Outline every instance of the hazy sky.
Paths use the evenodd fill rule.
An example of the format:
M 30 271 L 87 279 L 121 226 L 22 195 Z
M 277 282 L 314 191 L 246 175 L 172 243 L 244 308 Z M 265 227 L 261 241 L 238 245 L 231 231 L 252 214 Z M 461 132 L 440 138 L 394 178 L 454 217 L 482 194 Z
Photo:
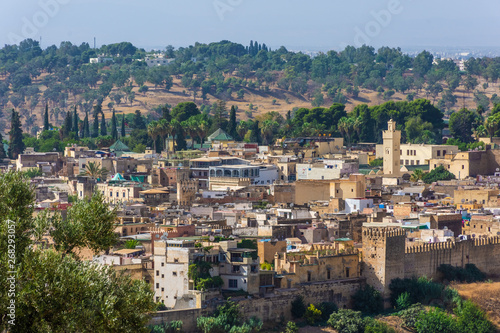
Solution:
M 147 48 L 163 48 L 169 44 L 176 46 L 187 46 L 197 42 L 211 42 L 226 39 L 247 45 L 251 39 L 275 48 L 283 45 L 292 50 L 318 50 L 339 49 L 347 45 L 369 44 L 377 47 L 385 45 L 407 47 L 432 46 L 469 47 L 476 46 L 499 47 L 500 1 L 493 0 L 319 0 L 104 0 L 0 0 L 0 45 L 15 43 L 27 37 L 38 39 L 42 36 L 42 48 L 68 40 L 77 44 L 87 42 L 92 45 L 95 36 L 99 45 L 128 40 L 137 46 Z

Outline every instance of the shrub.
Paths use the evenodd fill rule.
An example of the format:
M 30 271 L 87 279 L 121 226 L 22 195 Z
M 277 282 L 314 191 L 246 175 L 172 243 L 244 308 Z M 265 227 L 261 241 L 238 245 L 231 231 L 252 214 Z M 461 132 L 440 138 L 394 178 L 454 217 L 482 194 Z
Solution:
M 441 309 L 436 308 L 426 312 L 422 312 L 418 318 L 415 327 L 417 333 L 427 333 L 431 332 L 436 333 L 456 333 L 457 329 L 457 323 L 451 316 L 447 314 Z
M 391 302 L 393 306 L 397 306 L 397 300 L 400 295 L 406 291 L 409 295 L 409 300 L 410 304 L 418 303 L 427 304 L 432 300 L 437 299 L 443 299 L 443 294 L 444 286 L 424 277 L 419 278 L 403 279 L 398 278 L 392 280 L 389 286 L 391 293 Z
M 442 166 L 439 166 L 423 176 L 422 179 L 426 184 L 430 184 L 434 182 L 440 181 L 447 180 L 455 179 L 455 175 L 447 170 Z
M 291 313 L 293 317 L 297 319 L 303 317 L 306 311 L 306 306 L 305 304 L 302 296 L 298 296 L 292 301 L 291 306 Z
M 380 313 L 383 309 L 383 301 L 380 293 L 371 286 L 367 284 L 364 288 L 360 288 L 352 297 L 353 303 L 353 310 L 360 311 L 364 314 L 375 314 Z
M 361 312 L 357 311 L 341 309 L 337 312 L 332 313 L 327 323 L 330 326 L 335 329 L 340 333 L 360 333 L 364 332 L 365 326 L 365 321 L 362 317 Z
M 469 333 L 467 332 L 486 333 L 494 332 L 495 330 L 491 322 L 488 320 L 486 315 L 477 305 L 470 301 L 466 301 L 454 311 L 457 317 L 457 322 L 460 332 Z
M 285 331 L 284 333 L 296 333 L 298 332 L 298 328 L 294 321 L 289 321 L 286 326 Z
M 399 312 L 398 316 L 399 315 L 403 321 L 403 325 L 406 327 L 410 328 L 414 328 L 417 321 L 420 315 L 424 310 L 424 308 L 421 304 L 417 303 L 412 305 L 406 309 Z
M 438 267 L 438 271 L 441 275 L 444 280 L 453 281 L 457 281 L 470 283 L 479 281 L 483 281 L 486 279 L 486 275 L 482 272 L 473 264 L 466 264 L 464 268 L 452 266 L 452 265 L 443 264 Z
M 376 320 L 372 318 L 369 318 L 365 319 L 365 328 L 364 333 L 395 333 L 396 331 L 385 323 L 378 320 Z
M 410 294 L 407 292 L 402 292 L 404 293 L 400 294 L 396 300 L 396 306 L 397 310 L 402 310 L 406 309 L 411 305 L 411 301 Z
M 308 308 L 306 310 L 304 315 L 306 320 L 309 325 L 315 325 L 318 320 L 322 317 L 322 313 L 321 310 L 317 309 L 313 304 L 310 304 Z
M 321 318 L 323 321 L 327 321 L 330 317 L 331 314 L 339 310 L 336 304 L 332 302 L 321 302 L 317 307 L 321 312 L 322 313 Z
M 369 165 L 372 167 L 382 167 L 383 165 L 383 159 L 381 158 L 377 158 L 379 159 L 375 159 L 369 162 Z

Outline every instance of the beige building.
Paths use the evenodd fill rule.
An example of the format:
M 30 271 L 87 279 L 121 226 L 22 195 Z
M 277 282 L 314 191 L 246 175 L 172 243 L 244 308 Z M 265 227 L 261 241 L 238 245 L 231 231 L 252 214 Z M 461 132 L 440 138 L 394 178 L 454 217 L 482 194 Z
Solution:
M 96 190 L 101 191 L 104 196 L 105 200 L 109 203 L 116 204 L 124 202 L 132 201 L 139 198 L 139 193 L 143 189 L 137 185 L 133 183 L 114 184 L 102 183 L 96 183 Z
M 500 191 L 496 189 L 459 189 L 454 191 L 454 203 L 457 205 L 475 203 L 481 204 L 487 207 L 498 207 L 498 198 Z
M 455 154 L 459 152 L 458 148 L 457 146 L 439 145 L 411 144 L 400 144 L 400 150 L 399 155 L 401 165 L 428 165 L 431 159 L 440 159 L 444 158 L 448 154 Z M 382 158 L 384 149 L 383 145 L 376 145 L 376 154 L 377 158 Z
M 329 201 L 335 199 L 360 198 L 365 197 L 366 183 L 365 176 L 361 174 L 351 174 L 348 179 L 320 180 L 305 180 L 297 181 L 295 185 L 295 204 L 303 205 L 311 201 Z
M 278 282 L 280 288 L 294 288 L 299 284 L 351 278 L 356 278 L 360 276 L 360 269 L 359 256 L 356 250 L 350 248 L 340 250 L 336 250 L 316 251 L 312 254 L 298 253 L 276 253 L 274 262 L 276 274 L 284 276 Z

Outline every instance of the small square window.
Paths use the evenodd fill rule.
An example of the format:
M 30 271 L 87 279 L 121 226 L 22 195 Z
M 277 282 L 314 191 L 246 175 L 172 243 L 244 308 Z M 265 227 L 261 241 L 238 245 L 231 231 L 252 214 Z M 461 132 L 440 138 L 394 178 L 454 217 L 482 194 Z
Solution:
M 177 272 L 172 272 L 173 277 L 174 276 L 177 276 Z

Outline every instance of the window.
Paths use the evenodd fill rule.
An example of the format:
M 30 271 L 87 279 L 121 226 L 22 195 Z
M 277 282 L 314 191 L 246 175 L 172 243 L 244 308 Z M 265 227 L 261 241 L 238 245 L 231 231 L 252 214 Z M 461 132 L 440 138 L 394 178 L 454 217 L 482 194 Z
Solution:
M 114 196 L 113 195 L 111 190 L 110 193 L 110 197 Z
M 331 271 L 329 268 L 327 271 L 327 279 L 331 279 Z
M 159 287 L 159 283 L 156 283 L 156 289 L 160 288 Z
M 411 161 L 411 165 L 414 165 L 414 161 L 412 159 Z
M 238 288 L 238 281 L 235 279 L 229 279 L 228 282 L 229 288 Z
M 408 165 L 409 164 L 409 160 L 405 160 L 405 165 Z
M 177 272 L 172 272 L 173 277 L 174 276 L 177 276 Z
M 236 265 L 232 267 L 232 272 L 235 273 L 240 272 L 240 266 L 238 265 Z
M 156 271 L 156 276 L 159 276 L 159 270 Z
M 123 196 L 125 199 L 125 192 L 123 192 Z
M 307 281 L 310 282 L 311 280 L 311 273 L 309 270 L 307 273 Z
M 464 165 L 462 165 L 462 169 L 464 169 Z
M 416 162 L 416 165 L 419 165 L 420 163 L 420 161 L 418 159 Z
M 443 150 L 443 156 L 445 156 L 447 152 L 446 150 Z
M 164 292 L 164 288 L 162 286 L 161 291 Z
M 416 156 L 416 150 L 413 151 L 413 156 Z
M 163 275 L 162 273 L 161 278 L 164 278 L 164 274 Z
M 345 269 L 346 274 L 346 278 L 349 278 L 349 272 L 350 274 L 349 269 L 347 266 Z
M 402 150 L 400 150 L 400 155 L 402 155 Z
M 174 258 L 174 263 L 178 263 L 179 261 L 179 259 L 178 258 Z
M 119 197 L 119 192 L 117 190 L 116 194 L 116 197 Z
M 437 150 L 437 155 L 438 157 L 441 156 L 441 151 L 439 150 Z
M 161 266 L 164 267 L 164 262 L 163 263 L 162 261 Z

